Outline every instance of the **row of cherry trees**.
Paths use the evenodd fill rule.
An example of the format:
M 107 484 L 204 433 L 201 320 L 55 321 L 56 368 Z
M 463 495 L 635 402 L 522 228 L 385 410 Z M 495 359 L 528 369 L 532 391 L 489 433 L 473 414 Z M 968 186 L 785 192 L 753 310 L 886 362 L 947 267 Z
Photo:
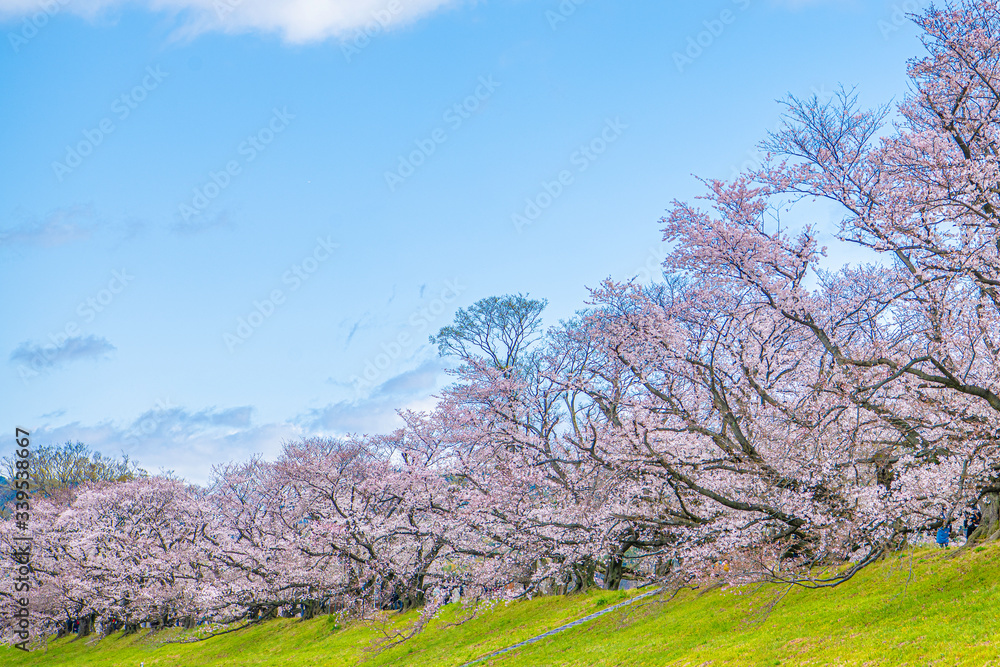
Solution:
M 597 584 L 616 589 L 624 578 L 682 584 L 706 580 L 792 582 L 811 587 L 838 585 L 875 560 L 978 503 L 985 517 L 972 541 L 1000 535 L 1000 155 L 1000 14 L 996 2 L 972 1 L 916 16 L 930 55 L 909 65 L 913 89 L 889 124 L 890 109 L 864 110 L 847 90 L 830 101 L 788 99 L 786 128 L 768 138 L 768 163 L 729 182 L 708 181 L 705 209 L 677 201 L 662 222 L 671 248 L 660 284 L 604 282 L 579 316 L 541 333 L 542 302 L 519 296 L 488 298 L 463 311 L 434 339 L 442 353 L 458 358 L 455 380 L 430 413 L 402 413 L 406 426 L 391 435 L 289 442 L 277 461 L 251 460 L 218 468 L 208 489 L 157 477 L 78 487 L 70 496 L 36 501 L 33 604 L 39 633 L 79 622 L 83 634 L 98 621 L 108 628 L 155 624 L 250 621 L 283 612 L 356 614 L 423 607 L 425 619 L 457 588 L 470 600 L 579 590 Z M 844 212 L 833 239 L 863 249 L 870 262 L 829 271 L 817 228 L 805 223 L 820 200 Z M 0 618 L 9 623 L 10 591 L 0 601 Z M 0 525 L 0 540 L 9 548 L 15 527 Z

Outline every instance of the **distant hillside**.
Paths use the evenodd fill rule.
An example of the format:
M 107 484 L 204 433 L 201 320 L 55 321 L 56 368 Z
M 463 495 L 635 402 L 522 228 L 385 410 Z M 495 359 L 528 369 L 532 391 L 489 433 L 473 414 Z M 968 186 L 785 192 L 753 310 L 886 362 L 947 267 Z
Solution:
M 10 501 L 16 497 L 16 492 L 10 488 L 9 480 L 5 476 L 0 476 L 0 508 L 2 508 Z
M 991 544 L 953 558 L 954 551 L 918 550 L 880 562 L 838 588 L 814 591 L 768 586 L 736 591 L 685 591 L 671 601 L 642 601 L 483 664 L 508 666 L 679 665 L 1000 665 L 1000 567 L 1000 545 Z M 417 638 L 375 656 L 365 651 L 377 634 L 370 626 L 356 625 L 340 630 L 329 617 L 306 622 L 282 619 L 199 643 L 156 645 L 169 634 L 76 642 L 68 638 L 50 643 L 48 650 L 27 654 L 0 648 L 0 665 L 60 667 L 134 667 L 144 662 L 147 667 L 341 666 L 346 665 L 454 667 L 637 594 L 594 591 L 584 595 L 544 598 L 497 607 L 462 625 L 447 627 L 460 613 L 459 605 L 450 605 L 440 619 Z M 402 627 L 415 617 L 390 615 L 393 627 Z

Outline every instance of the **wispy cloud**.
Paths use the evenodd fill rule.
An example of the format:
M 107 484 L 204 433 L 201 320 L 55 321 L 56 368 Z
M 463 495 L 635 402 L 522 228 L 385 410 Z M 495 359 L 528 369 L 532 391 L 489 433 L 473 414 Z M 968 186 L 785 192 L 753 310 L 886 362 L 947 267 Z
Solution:
M 363 316 L 354 322 L 347 335 L 345 343 L 345 350 L 349 347 L 354 336 L 365 323 L 366 321 L 370 319 L 369 313 L 366 312 Z
M 435 358 L 423 362 L 414 369 L 395 375 L 376 387 L 369 396 L 353 400 L 346 400 L 332 403 L 322 408 L 314 409 L 299 417 L 296 421 L 308 430 L 319 431 L 337 434 L 387 432 L 403 424 L 397 413 L 397 409 L 429 409 L 435 403 L 432 394 L 445 377 L 444 372 L 446 365 L 439 359 Z
M 436 400 L 431 395 L 444 377 L 444 365 L 440 359 L 432 359 L 411 370 L 399 374 L 377 387 L 371 396 L 363 399 L 333 403 L 283 422 L 253 424 L 253 406 L 239 406 L 226 408 L 208 407 L 197 410 L 176 406 L 165 400 L 126 423 L 108 421 L 91 425 L 75 422 L 59 425 L 46 425 L 35 430 L 32 441 L 44 445 L 78 440 L 107 455 L 126 455 L 150 472 L 169 470 L 192 482 L 203 484 L 210 482 L 213 466 L 233 461 L 241 461 L 259 453 L 269 460 L 278 457 L 283 442 L 313 435 L 342 435 L 350 433 L 386 433 L 403 425 L 396 409 L 429 410 Z M 61 416 L 62 412 L 57 410 L 51 417 Z
M 56 246 L 90 238 L 97 225 L 93 208 L 87 204 L 55 209 L 43 216 L 23 216 L 20 222 L 11 227 L 0 229 L 0 246 L 11 246 L 21 244 L 37 245 L 47 247 Z
M 446 367 L 439 358 L 433 358 L 425 361 L 415 369 L 398 374 L 376 387 L 372 395 L 376 397 L 386 396 L 396 398 L 401 397 L 405 398 L 429 393 L 436 387 L 443 374 Z
M 311 410 L 300 418 L 298 423 L 308 431 L 319 431 L 336 434 L 361 433 L 374 433 L 387 432 L 400 427 L 403 423 L 395 411 L 401 406 L 395 401 L 386 397 L 379 397 L 350 401 L 342 401 L 330 404 L 322 408 Z
M 218 411 L 214 406 L 194 413 L 182 408 L 174 407 L 152 409 L 139 416 L 131 426 L 130 433 L 140 433 L 146 437 L 175 437 L 188 438 L 213 429 L 236 430 L 249 428 L 251 424 L 252 406 L 243 406 Z
M 103 337 L 92 335 L 70 337 L 58 344 L 52 344 L 44 345 L 27 341 L 21 343 L 10 355 L 9 360 L 13 363 L 19 363 L 26 364 L 32 368 L 53 368 L 82 359 L 96 359 L 105 357 L 115 351 L 116 347 Z
M 213 215 L 204 215 L 198 216 L 189 221 L 175 221 L 170 224 L 169 229 L 171 232 L 182 235 L 188 235 L 195 234 L 217 228 L 225 228 L 230 229 L 236 226 L 228 211 L 221 211 Z
M 171 14 L 178 19 L 182 34 L 194 35 L 211 31 L 237 33 L 254 31 L 279 34 L 288 42 L 301 43 L 351 35 L 356 31 L 373 25 L 388 28 L 407 24 L 458 0 L 312 0 L 296 2 L 283 2 L 272 0 L 137 0 L 134 4 L 144 5 L 148 10 Z M 64 11 L 91 18 L 123 8 L 127 0 L 74 0 L 64 4 Z M 18 18 L 36 13 L 39 9 L 37 0 L 0 0 L 0 17 Z
M 175 407 L 149 410 L 130 423 L 123 425 L 109 421 L 90 426 L 76 422 L 55 426 L 46 426 L 33 431 L 33 442 L 41 445 L 80 440 L 94 450 L 110 456 L 127 455 L 139 465 L 153 473 L 163 470 L 169 470 L 192 482 L 204 484 L 209 481 L 213 466 L 232 461 L 244 460 L 256 453 L 272 459 L 279 453 L 283 441 L 296 439 L 306 434 L 301 428 L 292 423 L 274 423 L 254 426 L 251 422 L 251 406 L 223 409 L 209 408 L 196 411 Z

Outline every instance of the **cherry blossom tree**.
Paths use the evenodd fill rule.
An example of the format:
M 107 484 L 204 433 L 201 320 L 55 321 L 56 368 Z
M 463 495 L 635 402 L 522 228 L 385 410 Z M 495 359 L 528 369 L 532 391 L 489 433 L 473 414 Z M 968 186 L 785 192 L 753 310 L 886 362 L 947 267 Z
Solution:
M 862 109 L 854 92 L 842 89 L 831 101 L 786 99 L 784 128 L 768 136 L 766 164 L 726 181 L 708 180 L 701 205 L 675 201 L 661 225 L 670 247 L 660 285 L 602 282 L 578 316 L 543 331 L 544 301 L 517 295 L 487 298 L 463 310 L 431 340 L 459 362 L 430 412 L 400 412 L 406 426 L 390 434 L 288 441 L 275 462 L 255 458 L 218 467 L 207 489 L 119 465 L 31 504 L 33 637 L 55 632 L 110 630 L 216 621 L 235 627 L 277 615 L 336 613 L 373 620 L 387 610 L 422 609 L 417 623 L 391 640 L 413 636 L 458 589 L 466 603 L 621 585 L 625 579 L 671 583 L 781 581 L 813 588 L 840 585 L 881 556 L 956 518 L 971 503 L 979 503 L 984 519 L 967 544 L 1000 537 L 1000 135 L 1000 9 L 995 1 L 970 0 L 930 8 L 916 18 L 928 53 L 908 66 L 913 91 L 895 108 Z M 11 580 L 0 591 L 0 627 L 10 637 L 18 601 Z M 15 566 L 16 525 L 8 515 L 0 524 L 3 559 Z M 833 267 L 821 240 L 828 239 L 866 260 Z M 811 219 L 832 210 L 837 221 L 832 231 Z
M 897 480 L 926 476 L 914 493 L 913 513 L 950 518 L 960 505 L 972 499 L 986 504 L 987 518 L 974 539 L 995 535 L 1000 486 L 997 452 L 1000 418 L 998 331 L 1000 268 L 996 176 L 997 78 L 1000 14 L 995 2 L 972 1 L 929 10 L 917 18 L 929 56 L 910 63 L 913 92 L 900 106 L 893 127 L 886 127 L 889 109 L 862 110 L 853 94 L 843 91 L 829 104 L 790 98 L 786 105 L 788 125 L 768 140 L 770 163 L 729 183 L 709 182 L 710 215 L 678 203 L 665 220 L 665 237 L 678 245 L 666 264 L 671 271 L 708 273 L 733 291 L 741 290 L 749 304 L 767 309 L 822 347 L 832 364 L 842 391 L 857 407 L 879 413 L 899 434 L 878 453 L 884 466 L 898 471 Z M 824 272 L 816 229 L 806 226 L 796 238 L 778 233 L 772 211 L 792 209 L 813 198 L 831 202 L 845 212 L 835 238 L 868 250 L 876 260 L 871 265 Z M 806 277 L 815 276 L 819 286 L 811 290 Z

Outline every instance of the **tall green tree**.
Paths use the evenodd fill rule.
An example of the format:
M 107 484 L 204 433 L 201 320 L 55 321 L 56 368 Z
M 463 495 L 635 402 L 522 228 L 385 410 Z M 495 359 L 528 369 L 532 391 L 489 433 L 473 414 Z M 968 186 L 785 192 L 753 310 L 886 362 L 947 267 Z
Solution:
M 30 491 L 48 497 L 66 489 L 71 489 L 85 482 L 114 482 L 127 481 L 148 476 L 148 472 L 140 468 L 124 454 L 121 458 L 103 456 L 100 452 L 92 451 L 89 446 L 81 442 L 66 441 L 63 445 L 44 445 L 32 449 L 29 461 L 29 471 Z M 2 459 L 2 468 L 10 486 L 16 478 L 16 461 L 12 456 Z
M 452 325 L 443 327 L 436 336 L 430 336 L 430 342 L 437 345 L 441 356 L 453 355 L 467 362 L 478 359 L 486 362 L 500 370 L 506 371 L 516 366 L 531 345 L 540 339 L 542 323 L 541 314 L 547 304 L 546 299 L 531 299 L 524 294 L 489 297 L 478 301 L 466 309 L 459 309 Z

